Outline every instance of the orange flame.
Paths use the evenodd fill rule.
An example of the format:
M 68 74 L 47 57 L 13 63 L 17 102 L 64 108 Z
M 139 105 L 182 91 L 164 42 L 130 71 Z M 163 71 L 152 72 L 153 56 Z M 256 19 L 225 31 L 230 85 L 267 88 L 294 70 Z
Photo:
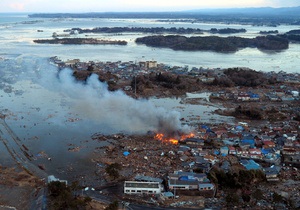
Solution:
M 187 134 L 185 134 L 179 137 L 178 139 L 174 138 L 165 137 L 165 135 L 161 133 L 157 133 L 154 138 L 157 140 L 161 140 L 159 141 L 170 143 L 176 145 L 180 142 L 178 141 L 182 141 L 188 138 L 191 138 L 195 136 L 193 133 Z
M 168 141 L 173 144 L 176 145 L 177 145 L 179 141 L 176 139 L 169 139 Z
M 191 138 L 195 137 L 195 134 L 191 133 L 189 134 L 184 134 L 179 138 L 182 140 L 184 140 L 188 138 Z

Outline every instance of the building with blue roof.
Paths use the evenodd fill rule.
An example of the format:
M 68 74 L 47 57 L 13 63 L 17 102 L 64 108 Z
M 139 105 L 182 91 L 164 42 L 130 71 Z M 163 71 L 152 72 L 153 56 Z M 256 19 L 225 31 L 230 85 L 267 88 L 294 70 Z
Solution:
M 248 170 L 260 170 L 261 168 L 261 166 L 253 160 L 252 159 L 248 160 L 247 159 L 243 159 L 239 162 Z

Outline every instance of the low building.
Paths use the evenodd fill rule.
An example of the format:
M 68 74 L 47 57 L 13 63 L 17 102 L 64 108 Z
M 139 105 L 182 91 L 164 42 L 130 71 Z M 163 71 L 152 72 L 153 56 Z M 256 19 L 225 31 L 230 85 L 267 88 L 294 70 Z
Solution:
M 227 156 L 229 153 L 229 148 L 226 146 L 220 148 L 220 152 L 222 156 Z
M 163 188 L 159 182 L 147 182 L 129 181 L 125 181 L 124 184 L 124 193 L 127 194 L 160 194 L 163 190 Z
M 237 154 L 236 149 L 235 147 L 231 146 L 227 147 L 229 148 L 229 154 L 232 155 L 236 155 Z
M 261 168 L 261 166 L 253 160 L 251 158 L 250 160 L 242 159 L 241 161 L 241 165 L 242 165 L 248 170 L 260 170 Z
M 170 190 L 178 189 L 185 190 L 197 190 L 198 188 L 198 184 L 200 183 L 196 180 L 183 180 L 169 179 L 168 181 L 168 185 Z
M 201 191 L 214 190 L 215 188 L 214 184 L 210 183 L 199 183 L 199 190 Z
M 135 175 L 135 181 L 144 182 L 159 182 L 160 184 L 164 181 L 162 179 L 148 176 L 137 175 L 136 177 Z
M 174 173 L 169 175 L 169 179 L 174 180 L 196 180 L 200 182 L 209 182 L 208 178 L 207 180 L 207 175 L 204 173 L 185 172 L 181 171 L 175 171 Z
M 68 184 L 67 180 L 61 180 L 57 178 L 53 175 L 49 175 L 48 178 L 48 184 L 52 182 L 54 182 L 58 181 L 66 184 L 67 185 Z
M 268 168 L 264 168 L 264 171 L 267 181 L 271 182 L 272 181 L 279 181 L 279 173 L 281 169 L 279 166 L 272 166 Z
M 185 143 L 190 146 L 204 146 L 204 141 L 203 139 L 195 138 L 188 138 L 184 140 Z

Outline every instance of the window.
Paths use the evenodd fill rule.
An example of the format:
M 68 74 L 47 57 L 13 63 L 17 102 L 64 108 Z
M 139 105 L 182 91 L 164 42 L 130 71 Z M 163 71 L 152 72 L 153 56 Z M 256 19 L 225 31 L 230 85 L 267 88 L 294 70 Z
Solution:
M 126 190 L 126 192 L 130 192 L 130 190 Z

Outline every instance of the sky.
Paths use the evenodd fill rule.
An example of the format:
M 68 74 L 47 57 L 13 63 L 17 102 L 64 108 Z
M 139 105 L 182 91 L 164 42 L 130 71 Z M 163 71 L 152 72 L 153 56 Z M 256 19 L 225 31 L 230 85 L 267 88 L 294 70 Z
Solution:
M 259 7 L 289 7 L 300 6 L 300 0 L 0 0 L 0 12 L 50 12 L 48 13 L 57 12 L 122 12 L 120 11 L 129 12 L 141 12 L 150 11 L 154 12 L 165 11 L 178 11 L 199 9 L 214 8 Z

